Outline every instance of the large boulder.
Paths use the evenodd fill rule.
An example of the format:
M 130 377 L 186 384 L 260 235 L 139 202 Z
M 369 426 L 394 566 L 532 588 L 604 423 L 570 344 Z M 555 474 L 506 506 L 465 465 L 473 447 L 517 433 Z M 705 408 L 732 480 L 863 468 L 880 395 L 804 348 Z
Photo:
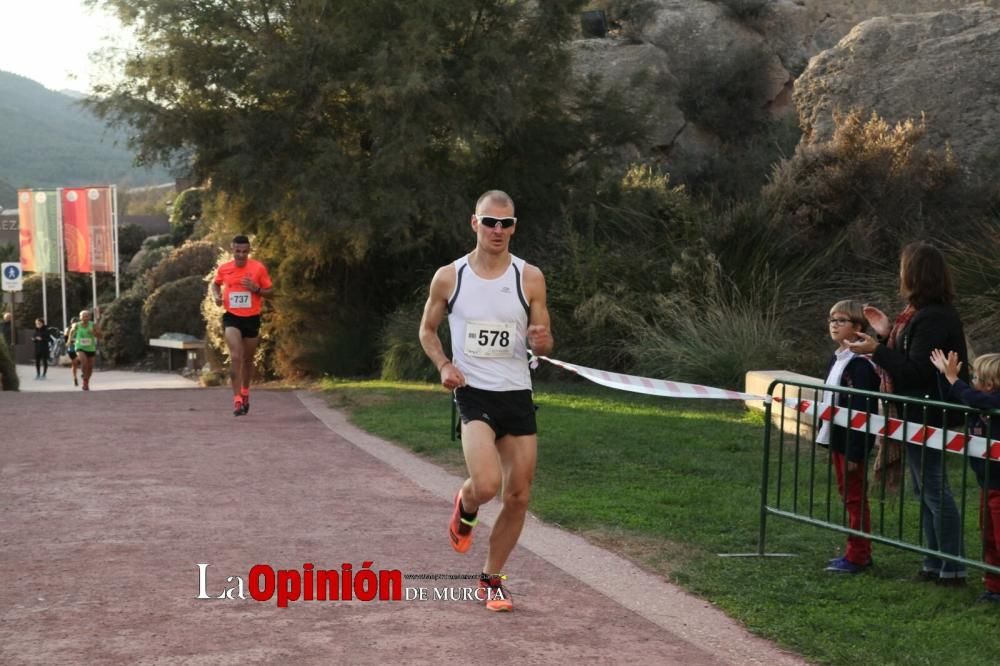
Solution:
M 814 54 L 834 46 L 853 29 L 855 25 L 872 18 L 900 14 L 913 14 L 958 9 L 975 4 L 981 0 L 795 0 L 794 4 L 800 5 L 805 15 L 805 24 L 809 32 L 805 39 L 813 44 L 815 49 Z M 985 4 L 1000 7 L 1000 0 L 986 0 Z
M 949 144 L 962 164 L 973 165 L 978 158 L 1000 156 L 1000 134 L 995 130 L 1000 120 L 1000 11 L 981 2 L 960 9 L 911 15 L 899 15 L 870 19 L 856 26 L 838 45 L 817 55 L 796 82 L 794 97 L 804 135 L 803 142 L 824 142 L 833 135 L 833 112 L 854 109 L 875 112 L 891 123 L 925 115 L 928 128 L 927 142 L 934 148 Z
M 645 153 L 654 150 L 662 150 L 672 144 L 685 123 L 684 115 L 677 106 L 678 82 L 669 70 L 667 54 L 650 44 L 636 43 L 623 39 L 580 39 L 570 45 L 574 71 L 581 76 L 597 75 L 601 86 L 606 88 L 617 87 L 629 95 L 633 93 L 636 82 L 640 82 L 657 100 L 648 119 L 652 130 L 648 145 L 639 148 Z
M 762 79 L 767 87 L 759 95 L 766 100 L 773 100 L 779 97 L 792 77 L 779 55 L 767 42 L 757 27 L 771 10 L 770 6 L 753 18 L 742 18 L 731 11 L 726 4 L 720 2 L 681 0 L 657 0 L 655 13 L 642 29 L 642 39 L 665 52 L 673 72 L 682 83 L 695 82 L 707 72 L 717 71 L 735 57 L 761 49 L 769 56 L 765 59 L 766 74 Z

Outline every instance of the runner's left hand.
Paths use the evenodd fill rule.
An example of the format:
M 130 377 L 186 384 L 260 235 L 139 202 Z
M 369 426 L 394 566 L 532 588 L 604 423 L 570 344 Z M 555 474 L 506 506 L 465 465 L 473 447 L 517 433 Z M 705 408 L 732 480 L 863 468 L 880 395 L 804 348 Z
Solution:
M 527 327 L 527 338 L 528 346 L 535 355 L 548 353 L 552 348 L 553 340 L 550 329 L 546 326 L 542 325 L 532 325 Z

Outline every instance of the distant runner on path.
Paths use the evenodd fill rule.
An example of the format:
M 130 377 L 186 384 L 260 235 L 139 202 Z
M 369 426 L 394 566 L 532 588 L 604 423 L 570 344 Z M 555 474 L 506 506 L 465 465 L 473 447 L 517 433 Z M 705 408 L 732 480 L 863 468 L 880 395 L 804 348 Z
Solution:
M 526 516 L 537 455 L 537 432 L 527 351 L 541 355 L 550 353 L 553 346 L 543 272 L 508 252 L 510 240 L 515 231 L 514 203 L 506 193 L 494 189 L 480 196 L 469 224 L 477 239 L 474 251 L 439 270 L 433 277 L 419 332 L 422 347 L 439 371 L 442 385 L 454 391 L 462 422 L 461 440 L 469 476 L 456 494 L 448 531 L 453 549 L 462 554 L 469 550 L 479 507 L 502 493 L 502 507 L 489 538 L 486 561 L 480 579 L 481 599 L 491 611 L 512 611 L 511 598 L 503 584 L 503 567 L 519 538 Z M 444 314 L 448 315 L 452 345 L 452 360 L 445 354 L 437 331 Z
M 260 262 L 249 258 L 251 248 L 249 238 L 244 235 L 236 235 L 231 242 L 232 260 L 221 265 L 210 288 L 215 303 L 224 307 L 223 324 L 225 338 L 231 360 L 230 376 L 234 399 L 233 415 L 239 416 L 249 413 L 249 389 L 254 370 L 254 356 L 259 340 L 262 299 L 273 293 L 273 286 L 266 267 Z
M 90 391 L 90 379 L 92 375 L 97 348 L 97 342 L 102 335 L 99 327 L 96 323 L 91 321 L 91 311 L 83 310 L 79 314 L 80 320 L 75 327 L 75 336 L 73 345 L 81 362 L 82 376 L 82 390 Z

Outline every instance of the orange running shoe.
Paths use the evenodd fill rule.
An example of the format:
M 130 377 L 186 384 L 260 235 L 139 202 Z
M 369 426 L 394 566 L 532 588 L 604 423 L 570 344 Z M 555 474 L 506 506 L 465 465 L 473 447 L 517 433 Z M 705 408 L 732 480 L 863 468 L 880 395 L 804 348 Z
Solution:
M 470 521 L 461 517 L 461 490 L 459 490 L 455 497 L 455 501 L 452 515 L 449 524 L 448 530 L 451 543 L 454 550 L 460 553 L 464 553 L 468 551 L 472 543 L 472 529 L 478 522 L 478 517 Z
M 238 417 L 244 414 L 243 407 L 243 402 L 240 396 L 235 396 L 234 399 L 233 415 Z
M 479 584 L 482 591 L 480 596 L 484 599 L 487 610 L 495 612 L 511 612 L 513 609 L 511 595 L 502 583 L 503 577 L 499 575 L 487 575 L 483 574 L 480 578 Z

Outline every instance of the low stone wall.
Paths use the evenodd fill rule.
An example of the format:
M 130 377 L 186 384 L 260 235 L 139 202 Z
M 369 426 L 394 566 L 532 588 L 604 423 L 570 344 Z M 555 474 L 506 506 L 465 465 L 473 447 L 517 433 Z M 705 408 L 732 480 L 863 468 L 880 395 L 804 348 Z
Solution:
M 747 372 L 745 378 L 745 392 L 760 395 L 766 395 L 772 382 L 776 380 L 787 382 L 814 383 L 819 384 L 824 381 L 818 378 L 782 370 L 760 370 Z M 786 435 L 794 435 L 797 428 L 802 437 L 812 439 L 812 424 L 811 417 L 803 417 L 802 422 L 797 422 L 797 412 L 785 409 L 783 419 L 780 405 L 774 404 L 772 408 L 772 422 L 780 427 Z M 775 395 L 783 395 L 788 398 L 817 401 L 816 390 L 789 385 L 783 386 L 776 386 Z M 748 408 L 764 411 L 763 401 L 744 401 Z

